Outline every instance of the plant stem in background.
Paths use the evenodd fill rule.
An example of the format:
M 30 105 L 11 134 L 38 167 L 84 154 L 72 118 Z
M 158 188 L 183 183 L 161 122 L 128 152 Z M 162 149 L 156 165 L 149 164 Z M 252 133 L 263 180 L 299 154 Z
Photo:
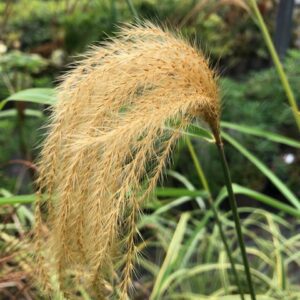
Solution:
M 223 170 L 224 174 L 225 182 L 227 188 L 229 200 L 237 233 L 238 241 L 240 247 L 248 285 L 250 294 L 252 300 L 256 300 L 255 291 L 253 286 L 247 254 L 242 232 L 241 224 L 237 208 L 237 205 L 234 193 L 233 191 L 231 178 L 227 161 L 224 150 L 223 144 L 220 137 L 216 137 L 216 143 L 219 153 L 221 160 Z
M 126 0 L 128 7 L 132 14 L 136 20 L 136 21 L 140 21 L 138 14 L 131 0 Z
M 288 80 L 276 50 L 268 30 L 261 14 L 259 10 L 257 5 L 256 0 L 249 0 L 255 16 L 257 21 L 257 23 L 260 29 L 273 61 L 278 74 L 281 81 L 282 86 L 285 92 L 295 120 L 300 132 L 300 114 L 295 97 Z
M 214 216 L 217 225 L 219 230 L 220 235 L 224 245 L 227 255 L 229 259 L 234 277 L 242 300 L 245 300 L 241 285 L 234 262 L 225 234 L 223 230 L 221 221 L 216 207 L 215 206 L 211 192 L 207 181 L 202 168 L 200 162 L 197 157 L 195 150 L 191 142 L 189 137 L 186 137 L 186 140 L 188 148 L 195 166 L 201 185 L 203 186 L 205 190 L 208 194 L 208 202 L 210 206 Z
M 118 16 L 118 12 L 116 6 L 116 0 L 111 0 L 111 19 L 113 24 L 117 22 Z

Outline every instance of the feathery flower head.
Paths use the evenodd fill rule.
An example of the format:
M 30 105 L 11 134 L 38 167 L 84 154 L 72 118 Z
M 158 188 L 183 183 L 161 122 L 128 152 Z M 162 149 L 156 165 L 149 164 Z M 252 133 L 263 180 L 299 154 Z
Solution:
M 133 267 L 133 259 L 136 253 L 135 242 L 136 224 L 142 200 L 146 198 L 155 186 L 164 169 L 171 151 L 182 130 L 194 119 L 199 117 L 206 121 L 215 134 L 219 129 L 219 96 L 214 74 L 210 69 L 202 53 L 188 44 L 184 39 L 151 24 L 147 23 L 139 26 L 128 25 L 123 27 L 117 37 L 109 40 L 100 47 L 93 47 L 84 57 L 64 78 L 58 89 L 58 102 L 53 111 L 49 129 L 49 134 L 44 144 L 39 164 L 40 175 L 38 182 L 41 191 L 47 194 L 48 217 L 46 223 L 49 228 L 49 247 L 54 258 L 62 287 L 67 270 L 83 270 L 91 275 L 92 280 L 104 283 L 110 279 L 116 258 L 123 252 L 125 264 L 122 269 L 121 287 L 123 298 L 126 297 Z M 170 123 L 175 130 L 165 129 Z

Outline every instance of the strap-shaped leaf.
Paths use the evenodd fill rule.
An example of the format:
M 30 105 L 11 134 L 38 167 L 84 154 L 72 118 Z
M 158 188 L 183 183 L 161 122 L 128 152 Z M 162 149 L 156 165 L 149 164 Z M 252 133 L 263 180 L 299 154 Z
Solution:
M 34 88 L 30 89 L 26 89 L 11 95 L 7 98 L 0 102 L 0 109 L 1 111 L 8 101 L 15 101 L 30 102 L 34 103 L 51 105 L 55 105 L 55 104 L 57 100 L 55 92 L 55 90 L 50 88 Z
M 240 132 L 255 136 L 264 138 L 269 140 L 273 142 L 284 144 L 293 147 L 300 148 L 300 142 L 296 140 L 291 139 L 279 134 L 264 130 L 254 127 L 244 125 L 240 125 L 228 122 L 221 122 L 221 127 L 224 128 L 232 129 Z

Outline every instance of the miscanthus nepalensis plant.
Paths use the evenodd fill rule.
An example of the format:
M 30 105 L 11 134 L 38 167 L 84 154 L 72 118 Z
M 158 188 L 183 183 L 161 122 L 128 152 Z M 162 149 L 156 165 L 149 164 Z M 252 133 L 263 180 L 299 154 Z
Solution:
M 49 129 L 49 134 L 44 143 L 39 163 L 38 194 L 45 194 L 46 201 L 39 201 L 36 211 L 36 229 L 38 260 L 42 268 L 46 261 L 51 261 L 58 276 L 61 289 L 65 290 L 68 272 L 72 271 L 77 274 L 85 274 L 85 279 L 96 288 L 100 298 L 106 295 L 106 282 L 114 281 L 117 264 L 121 275 L 119 298 L 126 299 L 133 269 L 133 260 L 137 253 L 135 241 L 138 230 L 136 225 L 142 203 L 153 190 L 161 176 L 168 161 L 172 150 L 182 132 L 194 119 L 201 118 L 209 125 L 221 150 L 222 146 L 219 132 L 220 104 L 215 75 L 201 52 L 193 47 L 181 37 L 148 23 L 136 26 L 130 25 L 122 27 L 118 36 L 97 47 L 93 47 L 64 77 L 58 89 L 58 103 L 53 109 Z M 42 223 L 46 223 L 49 232 L 45 241 L 42 236 Z M 41 215 L 42 210 L 46 211 L 45 216 Z

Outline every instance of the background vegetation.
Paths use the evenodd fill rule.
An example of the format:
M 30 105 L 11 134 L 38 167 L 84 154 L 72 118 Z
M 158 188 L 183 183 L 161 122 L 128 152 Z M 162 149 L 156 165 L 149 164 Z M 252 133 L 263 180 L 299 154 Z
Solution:
M 211 63 L 220 72 L 220 84 L 223 104 L 222 125 L 236 195 L 238 199 L 255 287 L 259 299 L 300 299 L 299 283 L 300 243 L 299 228 L 300 206 L 299 202 L 300 148 L 299 135 L 286 96 L 248 2 L 235 0 L 205 1 L 186 0 L 178 1 L 137 0 L 132 2 L 139 17 L 180 29 L 185 37 L 193 41 L 210 57 Z M 0 99 L 23 100 L 2 102 L 0 114 L 0 223 L 0 299 L 44 299 L 43 293 L 36 283 L 30 243 L 33 224 L 34 177 L 37 170 L 34 162 L 45 132 L 43 128 L 48 116 L 46 108 L 53 99 L 52 91 L 76 55 L 86 50 L 91 43 L 98 43 L 115 33 L 117 24 L 133 21 L 133 12 L 127 1 L 112 0 L 72 1 L 19 0 L 15 1 L 1 1 L 0 7 Z M 133 299 L 239 299 L 238 292 L 218 230 L 207 202 L 207 192 L 199 180 L 196 168 L 186 144 L 181 141 L 173 158 L 173 164 L 155 198 L 145 204 L 144 214 L 139 226 L 144 239 L 140 247 L 142 252 L 134 281 Z M 203 139 L 203 134 L 195 133 L 192 141 L 223 223 L 244 289 L 248 293 L 236 239 L 223 185 L 224 181 L 215 149 L 212 144 Z M 291 47 L 284 61 L 284 68 L 296 98 L 300 98 L 300 71 L 299 28 L 295 20 Z M 272 36 L 274 30 L 277 1 L 258 1 L 260 11 Z M 92 292 L 78 286 L 73 288 L 73 296 L 79 299 L 93 299 Z M 30 88 L 37 88 L 19 96 L 15 93 Z M 53 297 L 58 299 L 64 296 L 57 292 Z M 57 283 L 54 277 L 53 286 Z

